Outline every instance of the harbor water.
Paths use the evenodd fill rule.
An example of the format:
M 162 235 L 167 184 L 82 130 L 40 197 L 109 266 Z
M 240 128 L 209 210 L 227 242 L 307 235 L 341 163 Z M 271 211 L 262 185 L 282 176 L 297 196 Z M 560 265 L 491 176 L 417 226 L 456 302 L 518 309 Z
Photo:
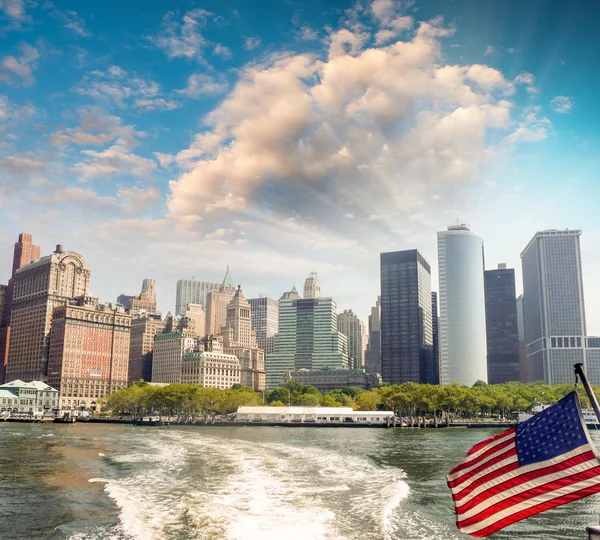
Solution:
M 466 539 L 455 528 L 451 497 L 445 483 L 445 473 L 460 460 L 473 444 L 499 431 L 479 429 L 319 429 L 263 427 L 135 427 L 128 425 L 81 424 L 69 425 L 0 423 L 0 539 L 145 539 L 233 539 L 246 540 L 373 539 Z M 551 540 L 585 539 L 585 525 L 598 523 L 600 496 L 595 496 L 537 515 L 491 537 L 496 539 Z M 600 444 L 600 436 L 593 435 L 596 445 Z

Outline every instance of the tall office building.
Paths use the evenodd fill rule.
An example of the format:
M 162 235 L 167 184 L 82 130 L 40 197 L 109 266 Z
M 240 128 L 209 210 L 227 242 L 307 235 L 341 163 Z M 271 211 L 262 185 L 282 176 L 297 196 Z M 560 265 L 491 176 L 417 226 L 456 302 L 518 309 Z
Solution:
M 198 349 L 198 340 L 194 333 L 186 329 L 157 334 L 154 339 L 152 369 L 152 382 L 172 384 L 181 384 L 182 380 L 182 362 L 184 354 L 192 353 Z
M 519 362 L 518 320 L 517 315 L 515 277 L 514 269 L 507 269 L 505 264 L 499 264 L 497 270 L 487 270 L 484 275 L 485 295 L 488 384 L 500 384 L 513 381 L 520 381 Z
M 365 353 L 365 369 L 367 373 L 381 373 L 381 297 L 378 295 L 375 306 L 371 307 L 371 313 L 368 318 L 369 333 L 367 349 Z
M 257 345 L 256 334 L 252 327 L 251 306 L 244 296 L 239 285 L 233 298 L 227 306 L 226 322 L 223 334 L 223 349 L 225 353 L 233 355 L 239 359 L 241 368 L 241 384 L 259 391 L 265 390 L 265 352 Z
M 439 328 L 438 293 L 433 291 L 431 294 L 432 310 L 432 335 L 433 339 L 432 350 L 432 360 L 430 364 L 430 368 L 426 375 L 426 383 L 438 385 L 440 383 L 439 372 Z
M 263 296 L 258 298 L 248 299 L 251 308 L 252 324 L 252 328 L 256 333 L 256 339 L 259 347 L 267 354 L 272 353 L 274 349 L 274 335 L 278 332 L 279 312 L 279 305 L 277 301 Z
M 144 314 L 138 316 L 134 315 L 131 324 L 128 375 L 128 383 L 132 383 L 141 380 L 151 382 L 154 339 L 155 335 L 161 333 L 164 329 L 165 325 L 165 321 L 161 320 L 160 315 L 148 314 Z
M 96 297 L 82 297 L 68 301 L 54 308 L 51 326 L 47 383 L 59 391 L 61 408 L 92 407 L 98 404 L 97 400 L 127 386 L 130 342 L 131 316 L 127 314 L 122 306 L 115 308 L 111 306 L 99 304 Z
M 307 299 L 318 298 L 321 296 L 321 290 L 320 281 L 316 272 L 311 272 L 309 276 L 305 281 L 304 286 L 304 294 L 303 298 Z
M 481 238 L 473 233 L 467 225 L 449 226 L 447 231 L 438 232 L 439 291 L 440 311 L 440 383 L 444 386 L 455 381 L 471 387 L 478 379 L 487 382 L 487 353 L 485 311 L 483 242 Z
M 301 369 L 318 370 L 348 368 L 348 344 L 346 336 L 338 331 L 337 314 L 337 306 L 333 298 L 319 298 L 299 299 L 297 294 L 285 293 L 279 301 L 279 330 L 274 339 L 274 352 L 266 357 L 267 389 L 277 388 L 289 373 Z
M 432 358 L 433 335 L 432 330 L 431 285 L 430 266 L 417 250 L 407 250 L 381 254 L 381 347 L 382 381 L 392 384 L 401 384 L 407 382 L 424 383 Z
M 365 365 L 365 352 L 367 345 L 368 338 L 364 322 L 351 310 L 346 310 L 338 315 L 338 330 L 348 338 L 348 345 L 349 367 L 353 369 L 364 369 Z
M 57 306 L 66 304 L 76 297 L 89 297 L 90 268 L 86 266 L 83 257 L 76 252 L 64 250 L 60 244 L 51 255 L 46 256 L 19 269 L 15 272 L 8 360 L 6 371 L 6 381 L 20 379 L 24 381 L 45 380 L 47 374 L 50 330 L 54 310 Z
M 128 308 L 131 313 L 140 313 L 161 314 L 157 309 L 156 285 L 155 280 L 146 278 L 143 281 L 140 295 L 133 297 L 129 303 Z
M 523 299 L 528 382 L 542 380 L 550 384 L 567 384 L 573 382 L 573 365 L 579 362 L 583 363 L 592 382 L 599 383 L 595 367 L 586 365 L 585 345 L 586 327 L 580 247 L 580 230 L 546 230 L 535 234 L 521 254 L 523 281 Z
M 230 272 L 229 266 L 227 266 L 225 277 L 217 290 L 212 290 L 207 293 L 206 300 L 204 307 L 206 315 L 205 324 L 205 335 L 220 335 L 226 323 L 226 313 L 228 303 L 232 300 L 236 290 L 233 279 Z
M 517 315 L 517 327 L 519 346 L 519 363 L 520 381 L 526 383 L 528 379 L 527 370 L 527 360 L 525 336 L 524 311 L 523 300 L 523 296 L 522 294 L 516 299 Z
M 198 281 L 191 279 L 193 280 L 178 280 L 176 287 L 176 298 L 175 315 L 183 315 L 186 305 L 191 303 L 196 304 L 201 304 L 206 311 L 207 300 L 207 296 L 210 291 L 218 291 L 220 287 L 220 284 L 215 282 L 206 282 Z
M 11 276 L 7 285 L 0 285 L 1 290 L 0 293 L 3 297 L 0 303 L 3 307 L 0 307 L 0 384 L 4 383 L 6 365 L 8 358 L 12 304 L 14 293 L 14 277 L 17 270 L 30 263 L 40 258 L 40 246 L 34 246 L 31 234 L 21 233 L 18 238 L 18 240 L 14 245 L 13 260 Z

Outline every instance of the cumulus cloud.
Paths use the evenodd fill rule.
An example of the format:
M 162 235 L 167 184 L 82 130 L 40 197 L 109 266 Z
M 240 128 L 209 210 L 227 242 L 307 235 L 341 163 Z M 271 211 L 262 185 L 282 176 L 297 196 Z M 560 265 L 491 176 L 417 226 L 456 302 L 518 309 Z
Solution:
M 191 98 L 197 98 L 203 95 L 218 94 L 225 92 L 228 88 L 228 83 L 222 78 L 217 79 L 207 74 L 193 74 L 189 76 L 186 87 L 175 91 L 179 94 L 181 94 Z
M 223 59 L 230 59 L 232 56 L 231 50 L 227 47 L 221 44 L 216 44 L 213 50 L 213 53 Z
M 571 97 L 563 96 L 555 96 L 550 102 L 550 106 L 552 110 L 558 113 L 562 113 L 563 114 L 571 112 L 573 105 L 573 100 Z
M 538 89 L 534 86 L 536 79 L 534 75 L 528 72 L 522 71 L 514 80 L 515 85 L 522 85 L 526 86 L 527 92 L 532 93 L 538 93 Z
M 538 142 L 547 138 L 549 132 L 553 125 L 548 118 L 540 115 L 540 107 L 533 107 L 525 113 L 524 117 L 515 131 L 506 138 L 507 142 L 511 143 L 522 142 Z
M 33 22 L 31 17 L 26 12 L 26 2 L 23 0 L 0 0 L 0 14 L 8 21 L 8 25 L 3 29 L 10 30 L 21 30 L 25 24 L 29 24 Z
M 374 0 L 371 5 L 371 9 L 372 15 L 381 28 L 375 35 L 375 42 L 379 44 L 387 42 L 396 37 L 402 32 L 412 29 L 414 22 L 412 16 L 403 15 L 404 3 L 393 0 Z
M 22 42 L 19 46 L 20 53 L 16 55 L 11 55 L 3 57 L 0 61 L 0 79 L 12 85 L 16 85 L 20 84 L 24 86 L 29 86 L 35 83 L 35 78 L 32 73 L 37 69 L 38 65 L 39 53 L 37 49 L 26 43 Z
M 466 185 L 477 182 L 483 171 L 497 157 L 497 149 L 488 143 L 495 133 L 510 137 L 512 126 L 510 96 L 515 86 L 497 70 L 485 65 L 443 65 L 441 41 L 454 33 L 438 19 L 420 24 L 412 39 L 400 40 L 386 46 L 367 47 L 370 36 L 363 28 L 346 28 L 330 32 L 327 60 L 309 54 L 279 55 L 259 65 L 246 66 L 232 92 L 205 118 L 206 128 L 196 136 L 191 146 L 172 156 L 160 155 L 162 166 L 176 164 L 185 170 L 170 185 L 169 216 L 196 225 L 192 218 L 203 212 L 221 229 L 236 215 L 250 216 L 288 234 L 302 226 L 301 244 L 318 250 L 332 241 L 332 230 L 344 236 L 343 224 L 351 217 L 366 220 L 377 208 L 377 218 L 363 229 L 382 231 L 385 223 L 394 222 L 398 227 L 411 216 L 422 214 L 419 209 L 426 200 L 441 208 L 462 197 Z M 544 129 L 543 120 L 524 122 L 529 134 L 522 131 L 513 140 L 534 140 L 534 131 Z M 373 15 L 384 21 L 392 20 L 383 1 Z M 286 214 L 293 209 L 298 215 L 291 222 Z M 326 235 L 320 227 L 320 223 L 330 229 Z

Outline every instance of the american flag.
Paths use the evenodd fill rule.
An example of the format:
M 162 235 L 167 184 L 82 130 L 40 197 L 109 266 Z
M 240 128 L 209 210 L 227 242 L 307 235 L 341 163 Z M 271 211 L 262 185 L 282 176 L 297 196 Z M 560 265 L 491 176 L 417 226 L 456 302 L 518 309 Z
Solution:
M 524 422 L 474 446 L 463 460 L 447 474 L 447 481 L 454 501 L 458 529 L 472 536 L 481 538 L 521 520 L 554 507 L 600 492 L 600 461 L 584 424 L 577 394 L 572 392 L 560 401 Z

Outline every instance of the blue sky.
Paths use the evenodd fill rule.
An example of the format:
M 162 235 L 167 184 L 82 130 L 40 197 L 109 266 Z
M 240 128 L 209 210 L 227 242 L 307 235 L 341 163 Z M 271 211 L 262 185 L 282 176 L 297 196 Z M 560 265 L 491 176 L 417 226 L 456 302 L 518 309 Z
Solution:
M 458 220 L 468 222 L 484 239 L 488 269 L 503 261 L 519 269 L 519 253 L 537 229 L 581 227 L 585 287 L 589 330 L 600 335 L 600 225 L 595 204 L 600 195 L 598 137 L 596 7 L 588 2 L 512 1 L 343 2 L 264 0 L 257 2 L 67 2 L 0 0 L 0 263 L 0 282 L 7 281 L 13 244 L 19 231 L 30 232 L 46 254 L 58 243 L 82 253 L 92 268 L 92 292 L 105 300 L 138 292 L 144 277 L 156 278 L 161 309 L 172 310 L 177 279 L 221 280 L 227 263 L 249 297 L 262 293 L 275 298 L 315 270 L 321 276 L 323 292 L 365 318 L 379 291 L 378 254 L 382 251 L 419 248 L 433 266 L 433 289 L 437 289 L 436 231 Z

